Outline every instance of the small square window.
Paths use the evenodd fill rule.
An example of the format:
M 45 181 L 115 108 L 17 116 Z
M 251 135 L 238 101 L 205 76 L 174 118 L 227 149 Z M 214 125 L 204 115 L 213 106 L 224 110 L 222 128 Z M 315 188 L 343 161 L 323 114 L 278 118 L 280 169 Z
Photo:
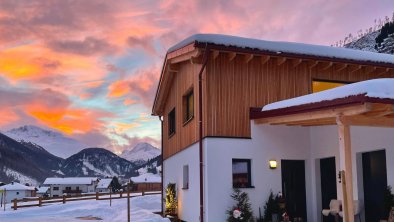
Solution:
M 232 162 L 233 185 L 234 188 L 248 188 L 252 187 L 251 184 L 251 160 L 249 159 L 233 159 Z
M 189 187 L 189 167 L 188 165 L 184 165 L 183 168 L 183 187 L 181 188 L 185 189 L 188 189 Z
M 175 108 L 173 108 L 168 115 L 168 130 L 169 136 L 173 136 L 171 135 L 175 134 L 176 128 L 176 117 Z
M 194 98 L 193 89 L 192 89 L 188 91 L 184 97 L 183 95 L 183 119 L 184 123 L 186 123 L 191 120 L 194 116 Z

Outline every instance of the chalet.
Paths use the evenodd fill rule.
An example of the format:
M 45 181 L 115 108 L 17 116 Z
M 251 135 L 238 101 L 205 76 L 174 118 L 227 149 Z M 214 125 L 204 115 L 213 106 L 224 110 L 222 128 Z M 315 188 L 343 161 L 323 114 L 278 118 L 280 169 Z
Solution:
M 12 183 L 1 186 L 0 185 L 0 189 L 5 197 L 5 201 L 6 203 L 10 203 L 15 199 L 20 199 L 29 197 L 33 197 L 37 194 L 35 194 L 36 191 L 34 187 L 25 186 L 25 185 L 16 182 L 12 182 Z
M 378 221 L 381 216 L 384 189 L 388 185 L 394 186 L 394 99 L 393 95 L 394 79 L 394 56 L 342 48 L 286 42 L 276 42 L 222 35 L 200 34 L 185 39 L 168 50 L 164 62 L 151 115 L 159 116 L 162 124 L 163 184 L 176 183 L 178 198 L 178 215 L 182 221 L 226 221 L 226 210 L 233 204 L 230 195 L 233 188 L 239 188 L 249 194 L 255 217 L 262 210 L 271 190 L 275 193 L 282 192 L 290 218 L 300 217 L 305 221 L 322 221 L 322 209 L 328 208 L 331 199 L 342 200 L 344 222 L 354 222 L 353 214 L 358 214 L 363 221 Z
M 112 187 L 110 187 L 113 180 L 113 178 L 107 178 L 103 179 L 100 179 L 100 180 L 97 185 L 96 190 L 96 192 L 102 192 L 106 193 L 110 192 L 111 188 Z
M 64 195 L 77 195 L 83 193 L 91 193 L 96 192 L 96 187 L 99 181 L 99 179 L 95 177 L 68 177 L 64 178 L 47 178 L 42 185 L 50 187 L 50 197 L 58 197 Z
M 38 189 L 37 187 L 36 196 L 39 197 L 49 197 L 50 195 L 50 187 L 39 187 Z
M 147 174 L 138 175 L 140 176 L 130 178 L 130 182 L 132 186 L 132 191 L 136 191 L 140 192 L 145 191 L 143 192 L 150 191 L 160 191 L 162 188 L 162 180 L 160 175 L 149 173 L 145 173 Z

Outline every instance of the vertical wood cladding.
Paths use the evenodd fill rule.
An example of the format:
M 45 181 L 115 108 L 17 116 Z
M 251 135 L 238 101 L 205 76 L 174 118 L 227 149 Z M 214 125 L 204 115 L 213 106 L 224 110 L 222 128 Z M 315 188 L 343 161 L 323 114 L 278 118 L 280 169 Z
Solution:
M 311 67 L 311 61 L 304 61 L 299 64 L 290 59 L 283 63 L 279 62 L 275 57 L 266 62 L 260 56 L 256 56 L 247 63 L 243 55 L 238 55 L 230 61 L 227 53 L 220 53 L 215 59 L 211 58 L 203 75 L 203 112 L 204 136 L 251 137 L 249 114 L 249 107 L 261 107 L 270 103 L 311 93 L 312 79 L 335 80 L 353 82 L 376 78 L 394 77 L 393 68 L 388 73 L 383 69 L 364 66 L 359 70 L 350 65 L 345 68 L 336 64 L 329 66 L 323 62 Z M 169 94 L 166 100 L 164 116 L 164 158 L 167 158 L 198 141 L 198 75 L 201 65 L 192 64 L 188 62 L 182 62 L 177 73 L 171 73 L 174 77 Z M 183 122 L 182 98 L 191 86 L 194 90 L 194 118 L 184 126 Z M 176 133 L 168 139 L 168 113 L 176 106 Z

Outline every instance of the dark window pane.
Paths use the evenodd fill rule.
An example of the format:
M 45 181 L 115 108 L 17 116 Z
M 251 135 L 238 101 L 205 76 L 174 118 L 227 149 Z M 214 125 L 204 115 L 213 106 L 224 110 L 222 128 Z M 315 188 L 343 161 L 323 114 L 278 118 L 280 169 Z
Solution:
M 250 160 L 233 159 L 232 165 L 233 177 L 233 187 L 239 188 L 246 187 L 251 187 L 251 179 L 250 164 Z
M 173 135 L 175 133 L 176 123 L 175 117 L 176 119 L 175 111 L 175 107 L 168 115 L 168 122 L 169 120 L 168 124 L 169 130 L 168 128 L 169 132 L 169 136 Z

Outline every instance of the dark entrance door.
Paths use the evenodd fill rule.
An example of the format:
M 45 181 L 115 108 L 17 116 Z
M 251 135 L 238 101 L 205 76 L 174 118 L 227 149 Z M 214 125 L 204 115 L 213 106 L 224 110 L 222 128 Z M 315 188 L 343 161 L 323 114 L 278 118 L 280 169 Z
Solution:
M 304 219 L 303 221 L 307 221 L 306 204 L 306 199 L 305 176 L 305 160 L 281 160 L 282 180 L 282 188 L 283 194 L 286 200 L 286 208 L 291 220 L 295 217 L 300 217 Z
M 320 159 L 320 166 L 321 188 L 322 204 L 322 208 L 325 209 L 329 209 L 329 205 L 331 200 L 333 199 L 337 199 L 336 175 L 336 172 L 335 157 L 329 157 L 331 158 L 326 158 Z M 323 222 L 335 222 L 334 217 L 330 216 L 328 217 L 323 217 Z
M 366 221 L 371 222 L 378 222 L 382 218 L 383 210 L 384 192 L 387 186 L 386 156 L 385 149 L 380 151 L 368 152 L 362 154 L 363 172 L 364 198 L 365 209 L 365 213 Z

